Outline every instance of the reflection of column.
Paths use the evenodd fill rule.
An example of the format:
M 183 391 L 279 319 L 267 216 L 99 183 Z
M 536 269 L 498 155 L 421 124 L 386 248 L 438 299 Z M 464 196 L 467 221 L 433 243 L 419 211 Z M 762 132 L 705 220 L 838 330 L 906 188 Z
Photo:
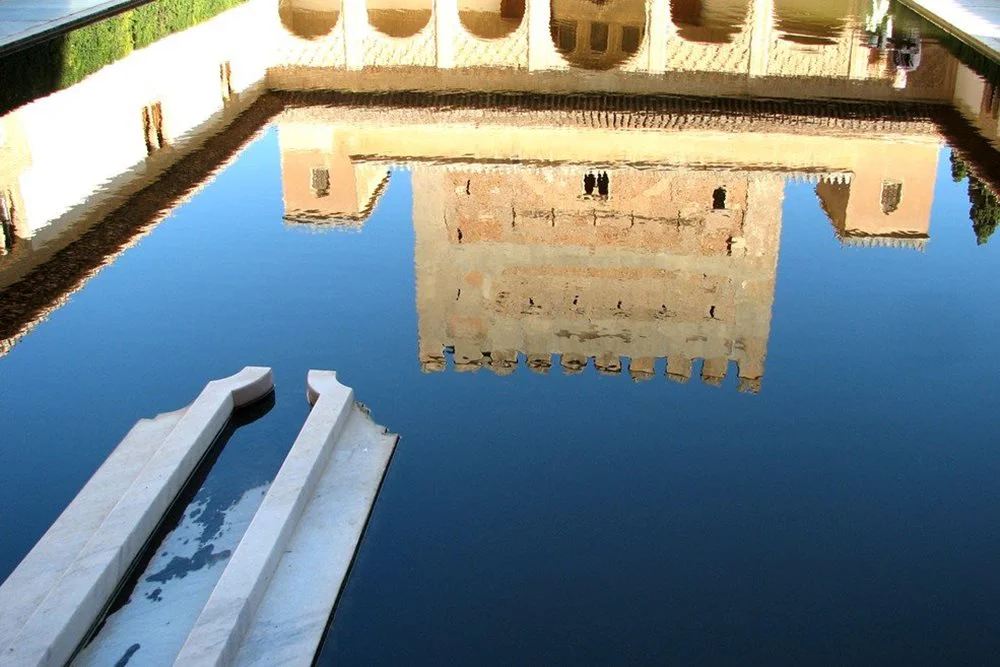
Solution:
M 365 0 L 342 0 L 343 13 L 342 22 L 345 35 L 345 60 L 347 69 L 362 69 L 364 65 L 364 43 L 368 30 L 368 21 Z
M 669 0 L 648 0 L 648 13 L 647 38 L 649 42 L 649 73 L 662 73 L 666 71 L 667 59 L 667 45 L 668 34 L 673 32 L 673 25 L 671 21 Z
M 459 27 L 459 10 L 457 0 L 434 0 L 434 10 L 436 53 L 436 64 L 438 68 L 453 68 L 455 64 L 455 44 Z
M 551 68 L 550 57 L 553 49 L 550 31 L 551 5 L 551 0 L 527 0 L 528 37 L 528 70 L 542 70 Z
M 774 16 L 774 0 L 753 0 L 751 11 L 751 48 L 749 73 L 751 77 L 758 76 L 765 76 L 767 72 L 769 49 L 772 39 Z

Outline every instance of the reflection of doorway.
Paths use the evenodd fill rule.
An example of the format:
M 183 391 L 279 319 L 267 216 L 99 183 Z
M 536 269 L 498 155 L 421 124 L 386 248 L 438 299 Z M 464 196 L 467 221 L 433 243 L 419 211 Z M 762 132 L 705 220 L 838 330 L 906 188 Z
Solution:
M 431 23 L 433 4 L 432 0 L 367 0 L 366 5 L 369 24 L 385 36 L 403 39 L 415 36 Z
M 500 7 L 500 14 L 503 19 L 515 19 L 519 21 L 523 18 L 525 11 L 525 0 L 501 0 Z
M 703 7 L 702 0 L 671 0 L 671 16 L 674 23 L 695 26 L 700 26 L 701 22 Z
M 671 0 L 671 20 L 677 26 L 679 35 L 686 40 L 707 43 L 727 43 L 740 32 L 747 16 L 749 4 L 748 0 Z
M 616 0 L 604 3 L 593 0 L 552 0 L 550 19 L 550 33 L 555 47 L 569 65 L 592 70 L 609 70 L 625 63 L 640 50 L 646 33 L 646 4 L 644 0 Z
M 499 39 L 510 35 L 520 26 L 525 13 L 525 0 L 458 0 L 460 21 L 468 33 L 481 39 Z
M 278 12 L 281 23 L 288 32 L 302 39 L 314 40 L 330 34 L 336 25 L 340 15 L 341 0 L 280 0 L 278 7 Z

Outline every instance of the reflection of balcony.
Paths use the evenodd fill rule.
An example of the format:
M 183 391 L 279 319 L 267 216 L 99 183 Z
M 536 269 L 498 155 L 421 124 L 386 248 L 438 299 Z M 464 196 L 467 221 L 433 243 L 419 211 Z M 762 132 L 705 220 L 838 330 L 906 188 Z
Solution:
M 606 70 L 619 66 L 637 53 L 645 36 L 645 3 L 641 0 L 622 0 L 605 4 L 596 4 L 588 0 L 553 0 L 550 21 L 550 32 L 553 44 L 569 65 L 591 70 Z

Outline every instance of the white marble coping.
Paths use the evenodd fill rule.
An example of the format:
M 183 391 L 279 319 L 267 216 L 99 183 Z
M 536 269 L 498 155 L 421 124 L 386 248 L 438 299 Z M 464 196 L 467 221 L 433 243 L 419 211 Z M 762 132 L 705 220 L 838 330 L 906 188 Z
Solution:
M 307 380 L 307 396 L 314 406 L 259 509 L 178 656 L 174 665 L 289 664 L 310 665 L 356 550 L 397 439 L 373 423 L 353 400 L 353 391 L 337 382 L 335 372 L 310 370 Z
M 138 422 L 44 536 L 0 588 L 0 666 L 64 665 L 86 636 L 173 501 L 235 409 L 267 395 L 274 386 L 270 368 L 249 366 L 233 376 L 209 382 L 192 404 L 185 409 Z

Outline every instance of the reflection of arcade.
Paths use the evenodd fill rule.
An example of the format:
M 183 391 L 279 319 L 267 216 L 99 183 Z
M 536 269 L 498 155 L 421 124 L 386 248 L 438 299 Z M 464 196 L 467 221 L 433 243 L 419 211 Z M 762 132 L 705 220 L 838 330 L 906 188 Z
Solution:
M 925 56 L 902 63 L 870 37 L 879 19 L 859 0 L 670 0 L 281 0 L 279 12 L 284 27 L 276 35 L 281 59 L 269 73 L 270 84 L 278 89 L 393 90 L 402 87 L 421 90 L 578 91 L 605 89 L 652 94 L 724 95 L 807 98 L 950 100 L 954 91 L 954 60 L 934 42 L 921 46 Z M 619 80 L 588 76 L 588 72 L 616 70 L 630 73 Z

